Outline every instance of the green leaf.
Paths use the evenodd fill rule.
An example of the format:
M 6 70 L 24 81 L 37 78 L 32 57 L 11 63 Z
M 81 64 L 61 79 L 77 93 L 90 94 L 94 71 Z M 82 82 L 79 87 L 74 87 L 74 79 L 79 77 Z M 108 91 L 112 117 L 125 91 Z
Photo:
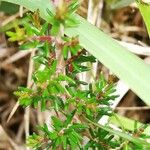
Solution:
M 52 26 L 51 31 L 51 35 L 53 35 L 53 36 L 58 34 L 58 33 L 60 29 L 60 24 L 57 22 Z
M 60 83 L 56 83 L 55 86 L 58 92 L 64 94 L 65 93 L 65 89 Z
M 69 16 L 65 22 L 65 25 L 68 27 L 75 27 L 79 24 L 79 20 L 78 19 L 74 19 L 74 17 L 73 16 Z
M 22 94 L 22 92 L 32 93 L 32 89 L 25 87 L 18 87 L 18 92 L 19 90 Z
M 29 146 L 34 148 L 38 148 L 42 145 L 41 144 L 39 141 L 41 137 L 38 135 L 34 133 L 32 134 L 34 135 L 30 135 L 27 140 L 27 146 Z
M 93 144 L 94 146 L 94 142 L 90 140 L 86 145 L 85 144 L 84 150 L 89 150 L 90 147 L 94 147 Z
M 76 150 L 77 145 L 78 145 L 76 141 L 76 140 L 72 134 L 69 134 L 68 137 L 69 143 L 70 141 L 71 148 L 72 150 Z
M 57 60 L 54 60 L 52 63 L 50 69 L 51 67 L 52 73 L 52 74 L 56 72 L 57 62 Z
M 68 10 L 70 14 L 74 13 L 77 9 L 79 7 L 79 3 L 78 0 L 74 0 L 69 6 L 69 10 Z
M 57 118 L 53 116 L 51 118 L 53 122 L 53 125 L 56 129 L 58 132 L 63 126 L 63 122 Z
M 50 79 L 51 74 L 51 70 L 47 68 L 43 69 L 45 70 L 38 70 L 35 74 L 36 79 L 37 77 L 37 81 L 42 83 Z
M 45 111 L 46 109 L 46 99 L 42 98 L 41 103 L 41 111 Z
M 136 1 L 134 0 L 119 0 L 115 1 L 115 2 L 111 4 L 111 8 L 114 9 L 116 9 L 128 6 L 132 3 Z
M 1 27 L 0 28 L 0 32 L 5 32 L 13 28 L 15 28 L 16 25 L 20 25 L 18 26 L 23 25 L 24 25 L 24 24 L 29 22 L 29 18 L 27 17 L 22 17 L 24 18 L 15 19 L 12 21 Z
M 1 2 L 0 0 L 0 12 L 5 12 L 6 14 L 10 14 L 11 15 L 17 13 L 19 10 L 19 6 L 15 5 L 16 4 L 12 4 L 5 2 Z
M 32 99 L 30 97 L 26 97 L 24 98 L 19 98 L 19 101 L 20 105 L 27 107 L 28 106 L 32 104 Z
M 66 88 L 70 95 L 73 97 L 75 96 L 75 89 L 72 87 L 70 87 L 66 86 Z
M 56 139 L 58 137 L 57 132 L 53 131 L 55 132 L 49 132 L 48 137 L 52 140 Z
M 41 32 L 40 30 L 40 35 L 42 35 L 46 32 L 48 27 L 48 23 L 47 22 L 43 24 L 45 25 L 42 26 Z
M 67 148 L 67 138 L 68 137 L 64 136 L 62 138 L 63 145 L 63 149 L 66 150 Z
M 73 111 L 69 114 L 67 115 L 67 119 L 65 120 L 64 125 L 65 127 L 69 126 L 67 125 L 70 124 L 76 112 L 76 110 Z
M 58 81 L 66 81 L 71 84 L 75 84 L 75 81 L 73 79 L 66 75 L 61 74 L 60 73 L 56 79 Z
M 136 124 L 136 128 L 138 128 L 144 125 L 145 124 L 143 124 L 139 122 L 137 122 L 135 123 L 135 120 L 130 119 L 119 115 L 115 114 L 115 117 L 114 114 L 111 118 L 110 116 L 110 123 L 112 123 L 120 127 L 124 126 L 122 127 L 125 128 L 125 129 L 133 132 L 135 130 L 135 126 Z M 144 131 L 144 133 L 150 135 L 150 126 L 148 126 Z
M 72 63 L 74 68 L 75 68 L 77 72 L 81 73 L 82 72 L 89 71 L 91 69 L 89 67 L 81 65 L 79 65 L 76 63 Z
M 40 33 L 39 29 L 38 29 L 35 27 L 31 25 L 30 24 L 30 29 L 32 32 L 33 33 L 37 34 L 35 35 L 40 35 Z
M 147 30 L 150 38 L 150 4 L 147 4 L 143 2 L 137 2 L 137 4 L 142 15 L 147 28 Z
M 87 126 L 83 124 L 76 123 L 74 124 L 69 128 L 72 128 L 76 131 L 80 131 L 86 129 L 87 127 Z
M 75 137 L 78 144 L 81 142 L 79 141 L 83 139 L 81 135 L 77 132 L 73 130 L 72 133 L 73 136 Z
M 96 62 L 96 60 L 94 56 L 84 56 L 82 55 L 80 56 L 73 61 L 77 63 L 90 62 Z
M 69 47 L 70 50 L 73 55 L 77 55 L 78 50 L 74 47 Z
M 69 47 L 65 45 L 63 48 L 63 56 L 66 61 L 68 57 L 68 50 L 69 52 L 68 48 Z
M 62 137 L 60 136 L 56 139 L 55 144 L 55 146 L 58 147 L 62 142 Z
M 19 28 L 17 25 L 15 28 L 15 32 L 9 31 L 6 32 L 6 35 L 10 38 L 8 40 L 12 42 L 19 41 L 21 41 L 25 39 L 25 32 L 24 28 Z
M 19 49 L 22 50 L 28 50 L 36 47 L 36 45 L 37 47 L 36 42 L 28 42 L 26 43 L 25 43 L 21 45 L 20 45 Z

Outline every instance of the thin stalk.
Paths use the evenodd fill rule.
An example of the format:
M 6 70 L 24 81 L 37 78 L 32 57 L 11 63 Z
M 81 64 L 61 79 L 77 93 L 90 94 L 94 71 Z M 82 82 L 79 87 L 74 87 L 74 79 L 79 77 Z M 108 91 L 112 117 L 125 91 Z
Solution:
M 92 121 L 89 119 L 85 117 L 84 117 L 87 121 L 97 127 L 102 129 L 111 133 L 119 136 L 123 138 L 136 144 L 140 144 L 141 146 L 141 144 L 145 146 L 147 147 L 145 148 L 150 148 L 150 143 L 147 142 L 137 138 L 133 137 L 130 135 L 128 135 L 124 133 L 110 128 L 106 126 L 103 126 L 97 123 Z
M 35 54 L 35 50 L 34 49 L 31 53 L 30 57 L 29 68 L 28 72 L 27 85 L 28 88 L 31 87 L 32 83 L 32 74 L 34 69 L 33 65 L 34 67 L 34 63 L 32 59 L 33 58 Z M 30 107 L 26 107 L 28 108 L 25 108 L 24 120 L 25 124 L 25 133 L 26 139 L 27 139 L 29 135 L 29 131 L 30 117 Z M 29 150 L 29 148 L 26 149 Z

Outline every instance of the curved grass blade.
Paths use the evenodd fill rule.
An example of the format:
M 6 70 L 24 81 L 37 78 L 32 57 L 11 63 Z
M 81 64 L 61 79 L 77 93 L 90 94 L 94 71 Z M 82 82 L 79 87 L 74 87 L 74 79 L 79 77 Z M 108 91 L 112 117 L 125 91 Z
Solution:
M 148 3 L 143 3 L 145 2 L 141 3 L 143 2 L 137 2 L 137 4 L 141 13 L 145 23 L 149 36 L 150 38 L 150 2 Z

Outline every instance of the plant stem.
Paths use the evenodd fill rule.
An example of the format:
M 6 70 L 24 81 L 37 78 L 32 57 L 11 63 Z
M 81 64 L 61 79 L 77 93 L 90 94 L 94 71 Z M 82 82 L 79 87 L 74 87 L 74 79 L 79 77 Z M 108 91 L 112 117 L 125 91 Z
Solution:
M 147 142 L 137 138 L 133 137 L 130 135 L 128 135 L 125 133 L 109 128 L 111 127 L 103 126 L 97 123 L 92 121 L 89 119 L 85 117 L 84 117 L 87 121 L 95 126 L 100 128 L 111 133 L 115 135 L 117 135 L 127 140 L 139 145 L 143 144 L 143 145 L 147 147 L 145 148 L 150 148 L 150 143 Z

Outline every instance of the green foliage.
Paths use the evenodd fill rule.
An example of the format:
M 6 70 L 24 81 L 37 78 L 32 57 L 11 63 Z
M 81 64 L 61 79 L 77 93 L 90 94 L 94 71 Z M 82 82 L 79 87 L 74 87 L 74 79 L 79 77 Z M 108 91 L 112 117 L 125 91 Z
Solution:
M 18 12 L 19 10 L 19 6 L 15 4 L 11 4 L 7 2 L 1 2 L 0 0 L 0 12 L 5 12 L 7 14 L 14 14 Z
M 74 150 L 79 149 L 83 150 L 94 149 L 101 149 L 103 150 L 128 147 L 129 150 L 133 148 L 137 149 L 150 147 L 150 144 L 145 141 L 146 135 L 142 134 L 135 136 L 142 129 L 137 129 L 132 133 L 121 131 L 122 132 L 115 130 L 109 126 L 109 123 L 104 126 L 100 125 L 97 123 L 104 115 L 111 116 L 113 115 L 111 107 L 113 100 L 119 96 L 115 94 L 115 83 L 105 79 L 102 73 L 97 80 L 92 83 L 79 80 L 79 75 L 84 72 L 89 71 L 90 69 L 85 62 L 92 64 L 96 61 L 96 58 L 92 55 L 87 54 L 86 50 L 83 49 L 79 42 L 80 36 L 69 37 L 64 34 L 64 30 L 75 26 L 79 23 L 74 14 L 78 6 L 78 1 L 63 1 L 60 5 L 56 6 L 54 12 L 47 9 L 48 23 L 38 17 L 40 13 L 38 9 L 31 15 L 29 15 L 29 21 L 23 25 L 24 35 L 21 37 L 27 37 L 24 39 L 17 39 L 17 34 L 20 36 L 20 33 L 9 34 L 12 41 L 17 41 L 21 40 L 23 44 L 19 47 L 22 49 L 37 48 L 36 56 L 33 59 L 35 63 L 35 70 L 32 76 L 35 85 L 31 88 L 21 87 L 15 93 L 20 103 L 24 107 L 34 107 L 41 106 L 41 111 L 52 110 L 54 114 L 52 116 L 50 120 L 52 124 L 46 124 L 38 126 L 39 134 L 35 133 L 28 138 L 27 145 L 36 150 L 45 149 L 69 149 Z M 123 143 L 129 143 L 129 145 L 125 144 Z M 94 45 L 92 41 L 91 45 Z M 82 86 L 87 88 L 81 88 Z
M 142 60 L 121 46 L 115 41 L 107 35 L 89 23 L 84 19 L 78 15 L 74 15 L 79 21 L 80 22 L 78 26 L 74 28 L 66 28 L 65 30 L 65 34 L 70 37 L 73 37 L 77 35 L 79 36 L 80 45 L 99 60 L 102 63 L 107 67 L 116 75 L 130 87 L 145 103 L 149 105 L 150 104 L 149 99 L 150 93 L 149 95 L 150 87 L 146 84 L 150 82 L 150 77 L 149 79 L 150 73 L 149 66 L 145 64 Z M 21 5 L 27 8 L 32 11 L 34 11 L 38 9 L 40 10 L 40 16 L 44 19 L 48 21 L 49 21 L 49 16 L 47 13 L 46 8 L 47 8 L 53 13 L 55 12 L 54 8 L 52 4 L 49 0 L 39 0 L 37 4 L 37 0 L 31 0 L 33 1 L 25 0 L 20 1 L 16 0 L 2 0 L 9 2 Z M 133 61 L 128 61 L 129 59 Z M 125 74 L 128 73 L 128 76 Z M 142 76 L 143 78 L 140 77 Z
M 60 4 L 56 7 L 55 12 L 55 16 L 48 8 L 47 11 L 49 15 L 49 21 L 51 22 L 52 26 L 51 31 L 51 35 L 57 35 L 61 28 L 61 24 L 65 27 L 72 27 L 76 26 L 79 22 L 78 21 L 74 16 L 74 14 L 79 5 L 78 1 L 75 0 L 71 2 L 72 3 L 66 1 L 62 2 L 60 2 Z
M 17 26 L 16 25 L 15 32 L 9 31 L 6 32 L 7 36 L 9 36 L 9 39 L 8 40 L 12 42 L 19 41 L 17 42 L 24 40 L 25 38 L 25 33 L 24 28 L 20 28 Z
M 114 124 L 118 126 L 124 126 L 122 127 L 130 131 L 134 131 L 135 127 L 135 121 L 125 117 L 121 116 L 117 114 L 116 114 L 112 116 L 110 120 L 110 123 Z M 144 133 L 149 135 L 150 131 L 150 127 L 148 126 L 144 131 Z M 139 122 L 136 122 L 136 128 L 140 128 L 138 127 L 143 126 L 143 124 Z M 121 121 L 121 125 L 120 123 Z
M 49 131 L 48 127 L 45 123 L 43 126 L 39 126 L 39 128 L 42 132 L 43 138 L 45 139 L 39 140 L 39 135 L 33 134 L 33 135 L 29 137 L 27 145 L 31 146 L 36 149 L 40 148 L 49 148 L 49 145 L 52 145 L 52 149 L 54 149 L 54 150 L 61 146 L 62 146 L 62 149 L 67 149 L 67 147 L 72 147 L 70 148 L 75 150 L 78 146 L 80 149 L 81 145 L 80 141 L 83 139 L 79 133 L 81 133 L 88 127 L 85 125 L 83 125 L 79 123 L 71 123 L 74 113 L 70 114 L 72 115 L 65 116 L 70 118 L 68 120 L 68 118 L 64 121 L 62 121 L 55 117 L 52 117 L 53 127 L 53 131 Z M 51 143 L 44 146 L 43 141 L 47 141 L 48 143 L 48 140 L 52 142 Z

